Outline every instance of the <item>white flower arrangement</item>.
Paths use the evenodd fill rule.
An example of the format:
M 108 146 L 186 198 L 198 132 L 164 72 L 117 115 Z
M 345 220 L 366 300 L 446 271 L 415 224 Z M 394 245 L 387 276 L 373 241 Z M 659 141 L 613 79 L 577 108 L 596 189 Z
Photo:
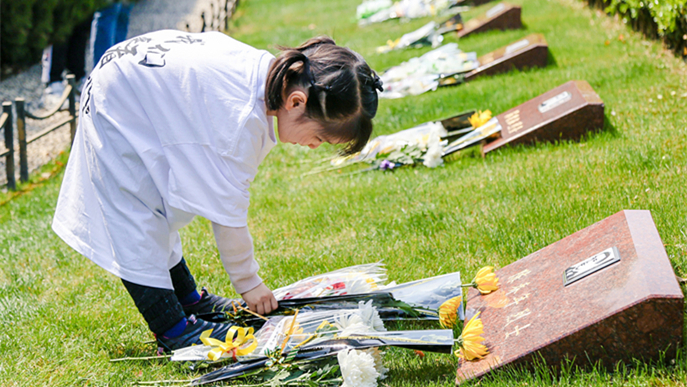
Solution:
M 377 387 L 377 380 L 382 374 L 375 368 L 375 358 L 369 352 L 352 349 L 350 350 L 344 350 L 338 353 L 337 357 L 342 375 L 344 380 L 342 387 Z

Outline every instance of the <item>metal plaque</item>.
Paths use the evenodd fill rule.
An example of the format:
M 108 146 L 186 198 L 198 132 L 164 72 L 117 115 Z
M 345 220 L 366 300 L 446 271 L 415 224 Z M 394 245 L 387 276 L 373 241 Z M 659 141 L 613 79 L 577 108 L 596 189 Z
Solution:
M 505 51 L 505 55 L 510 54 L 517 51 L 530 45 L 530 41 L 528 39 L 524 39 L 524 40 L 519 41 L 508 46 L 507 47 Z
M 615 263 L 620 261 L 620 257 L 618 249 L 616 247 L 612 247 L 566 269 L 563 274 L 564 286 L 567 286 L 595 272 L 605 268 Z
M 506 7 L 504 3 L 501 3 L 493 7 L 489 10 L 486 13 L 487 18 L 491 18 L 498 14 L 504 10 L 506 9 Z
M 570 101 L 573 95 L 568 91 L 564 92 L 545 101 L 539 105 L 538 109 L 542 114 L 556 107 L 561 105 L 566 102 Z

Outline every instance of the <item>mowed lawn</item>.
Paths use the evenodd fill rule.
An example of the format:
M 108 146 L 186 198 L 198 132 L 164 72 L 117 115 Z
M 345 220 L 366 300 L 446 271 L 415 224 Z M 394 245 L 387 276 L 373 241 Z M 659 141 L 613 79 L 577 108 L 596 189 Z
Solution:
M 250 224 L 263 279 L 273 289 L 307 276 L 354 264 L 385 261 L 390 279 L 401 282 L 460 270 L 467 281 L 483 264 L 502 267 L 623 209 L 650 209 L 677 276 L 687 276 L 687 210 L 685 203 L 687 167 L 687 67 L 657 42 L 645 40 L 622 23 L 587 7 L 579 0 L 511 0 L 522 6 L 524 29 L 474 35 L 458 41 L 461 49 L 482 55 L 532 33 L 544 33 L 550 47 L 551 63 L 547 68 L 504 74 L 418 96 L 380 102 L 374 134 L 389 134 L 422 122 L 444 118 L 469 109 L 490 109 L 495 115 L 573 79 L 587 80 L 606 104 L 606 127 L 581 141 L 503 149 L 483 158 L 473 149 L 451 157 L 445 166 L 435 169 L 421 167 L 351 175 L 333 172 L 303 176 L 336 151 L 332 145 L 315 150 L 282 143 L 269 154 L 251 188 Z M 153 355 L 152 336 L 119 281 L 76 253 L 53 234 L 50 225 L 67 155 L 45 168 L 53 177 L 23 187 L 24 193 L 0 204 L 0 366 L 1 386 L 127 386 L 139 381 L 188 379 L 198 374 L 163 360 L 110 363 L 110 358 Z M 362 54 L 378 72 L 430 49 L 377 54 L 374 48 L 426 24 L 431 18 L 407 22 L 391 21 L 361 28 L 355 23 L 355 8 L 361 0 L 244 0 L 229 34 L 247 43 L 276 53 L 276 45 L 296 45 L 315 35 L 326 34 Z M 529 385 L 686 385 L 687 361 L 682 357 L 672 364 L 636 363 L 618 366 L 614 371 L 569 368 L 557 375 L 540 366 L 535 373 L 513 370 L 497 372 L 478 383 L 490 386 Z M 455 357 L 394 349 L 385 356 L 390 373 L 383 386 L 452 386 L 458 361 Z M 185 255 L 200 285 L 227 296 L 236 296 L 216 252 L 209 222 L 199 217 L 182 232 Z M 466 19 L 489 9 L 494 3 L 468 11 Z M 408 325 L 420 328 L 439 327 L 433 324 Z

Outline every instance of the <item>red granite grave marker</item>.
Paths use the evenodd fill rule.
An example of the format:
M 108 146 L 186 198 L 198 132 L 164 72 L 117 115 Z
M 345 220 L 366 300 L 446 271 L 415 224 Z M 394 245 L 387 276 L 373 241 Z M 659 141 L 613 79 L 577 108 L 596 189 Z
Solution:
M 502 128 L 499 138 L 483 146 L 481 153 L 485 154 L 507 144 L 518 144 L 542 141 L 552 142 L 560 140 L 573 140 L 581 138 L 587 132 L 602 129 L 604 122 L 604 103 L 586 81 L 570 81 L 558 87 L 497 116 L 498 121 Z
M 548 46 L 543 34 L 531 34 L 508 45 L 478 58 L 480 66 L 465 75 L 465 80 L 468 81 L 483 75 L 492 75 L 509 71 L 513 69 L 521 69 L 537 67 L 546 67 L 548 60 Z
M 536 359 L 544 359 L 548 365 L 560 365 L 566 358 L 581 366 L 596 362 L 610 368 L 620 361 L 627 362 L 633 359 L 658 360 L 663 352 L 666 360 L 674 358 L 682 342 L 684 298 L 649 211 L 626 210 L 611 216 L 497 271 L 501 286 L 497 292 L 484 296 L 470 288 L 467 299 L 467 318 L 480 310 L 484 328 L 484 343 L 491 353 L 479 361 L 461 361 L 457 373 L 457 383 L 484 375 L 491 370 L 510 365 L 532 367 Z
M 459 38 L 475 33 L 498 29 L 502 30 L 511 29 L 517 29 L 522 28 L 521 15 L 521 7 L 506 3 L 499 3 L 481 15 L 471 19 L 464 24 L 463 28 L 456 32 Z
M 456 2 L 456 6 L 461 6 L 465 5 L 470 6 L 478 6 L 493 1 L 491 0 L 459 0 Z
M 537 67 L 546 67 L 548 60 L 548 46 L 544 37 L 542 34 L 531 34 L 508 45 L 482 56 L 478 58 L 479 67 L 466 73 L 451 74 L 441 77 L 438 81 L 440 86 L 452 86 L 476 79 L 478 77 L 485 75 L 492 75 L 509 71 L 513 69 L 523 69 Z

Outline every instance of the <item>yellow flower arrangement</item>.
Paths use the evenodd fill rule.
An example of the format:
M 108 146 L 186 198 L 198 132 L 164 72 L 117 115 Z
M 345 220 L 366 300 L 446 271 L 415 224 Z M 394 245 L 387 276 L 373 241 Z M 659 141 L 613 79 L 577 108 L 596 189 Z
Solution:
M 487 110 L 483 111 L 479 111 L 475 113 L 470 117 L 468 119 L 473 128 L 478 128 L 481 126 L 485 124 L 492 118 L 492 114 L 490 110 Z
M 445 301 L 439 308 L 439 320 L 442 327 L 447 328 L 452 328 L 456 323 L 458 316 L 457 311 L 461 306 L 462 296 L 458 296 Z
M 465 359 L 469 361 L 481 359 L 489 353 L 486 346 L 482 344 L 484 338 L 480 336 L 484 331 L 483 328 L 483 324 L 480 318 L 479 319 L 480 311 L 474 316 L 472 317 L 465 326 L 461 335 L 458 340 L 460 349 L 454 353 L 457 356 Z
M 493 271 L 494 268 L 490 265 L 479 270 L 473 282 L 481 294 L 488 294 L 499 289 L 499 279 L 495 275 Z

